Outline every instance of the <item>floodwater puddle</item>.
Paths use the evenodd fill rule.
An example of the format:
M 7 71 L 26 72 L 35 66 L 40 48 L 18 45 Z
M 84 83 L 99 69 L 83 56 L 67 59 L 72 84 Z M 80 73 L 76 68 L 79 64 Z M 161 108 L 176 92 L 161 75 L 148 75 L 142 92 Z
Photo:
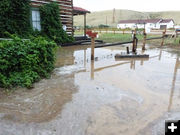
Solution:
M 118 53 L 125 53 L 126 49 L 125 47 L 111 47 L 95 49 L 95 60 L 93 63 L 90 59 L 90 55 L 91 49 L 87 46 L 75 46 L 73 47 L 64 47 L 58 50 L 57 57 L 56 67 L 50 79 L 45 79 L 35 84 L 34 88 L 30 90 L 22 89 L 22 88 L 7 96 L 0 95 L 0 135 L 159 135 L 164 134 L 164 121 L 170 119 L 180 119 L 180 60 L 178 55 L 173 53 L 168 52 L 168 49 L 159 49 L 161 48 L 148 49 L 144 52 L 139 49 L 138 52 L 141 53 L 145 53 L 150 55 L 150 59 L 115 59 L 114 56 Z

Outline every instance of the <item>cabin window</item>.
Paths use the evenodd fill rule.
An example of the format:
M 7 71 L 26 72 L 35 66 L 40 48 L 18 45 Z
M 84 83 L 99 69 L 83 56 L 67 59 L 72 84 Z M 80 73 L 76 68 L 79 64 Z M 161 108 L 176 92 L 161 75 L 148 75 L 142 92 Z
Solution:
M 40 13 L 38 9 L 32 9 L 32 26 L 34 30 L 42 31 L 41 30 L 40 17 Z

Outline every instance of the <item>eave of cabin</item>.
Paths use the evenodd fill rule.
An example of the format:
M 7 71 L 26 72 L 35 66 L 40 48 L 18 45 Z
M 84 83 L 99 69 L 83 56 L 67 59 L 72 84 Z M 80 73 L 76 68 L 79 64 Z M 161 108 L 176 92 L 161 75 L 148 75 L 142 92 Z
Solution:
M 80 15 L 85 15 L 86 14 L 91 12 L 87 10 L 79 7 L 73 7 L 73 16 Z

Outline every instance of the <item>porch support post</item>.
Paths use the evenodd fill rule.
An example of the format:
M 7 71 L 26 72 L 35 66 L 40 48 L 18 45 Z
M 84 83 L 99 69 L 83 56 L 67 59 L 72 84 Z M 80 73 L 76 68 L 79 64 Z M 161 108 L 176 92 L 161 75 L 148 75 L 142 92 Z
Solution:
M 86 12 L 84 15 L 84 35 L 86 38 Z

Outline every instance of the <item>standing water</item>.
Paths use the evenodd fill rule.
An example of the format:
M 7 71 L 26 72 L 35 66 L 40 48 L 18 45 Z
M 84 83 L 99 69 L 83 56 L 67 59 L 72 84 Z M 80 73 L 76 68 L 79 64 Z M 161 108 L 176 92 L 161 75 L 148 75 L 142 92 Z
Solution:
M 50 79 L 45 79 L 35 84 L 34 88 L 30 90 L 22 89 L 22 88 L 9 95 L 1 95 L 0 100 L 0 135 L 164 135 L 164 121 L 170 119 L 180 119 L 180 62 L 178 54 L 169 53 L 167 49 L 148 49 L 145 53 L 150 55 L 149 59 L 114 59 L 115 54 L 125 52 L 125 47 L 112 47 L 97 49 L 95 51 L 95 61 L 91 63 L 90 56 L 91 49 L 87 47 L 77 46 L 75 47 L 64 47 L 58 50 L 56 67 Z

